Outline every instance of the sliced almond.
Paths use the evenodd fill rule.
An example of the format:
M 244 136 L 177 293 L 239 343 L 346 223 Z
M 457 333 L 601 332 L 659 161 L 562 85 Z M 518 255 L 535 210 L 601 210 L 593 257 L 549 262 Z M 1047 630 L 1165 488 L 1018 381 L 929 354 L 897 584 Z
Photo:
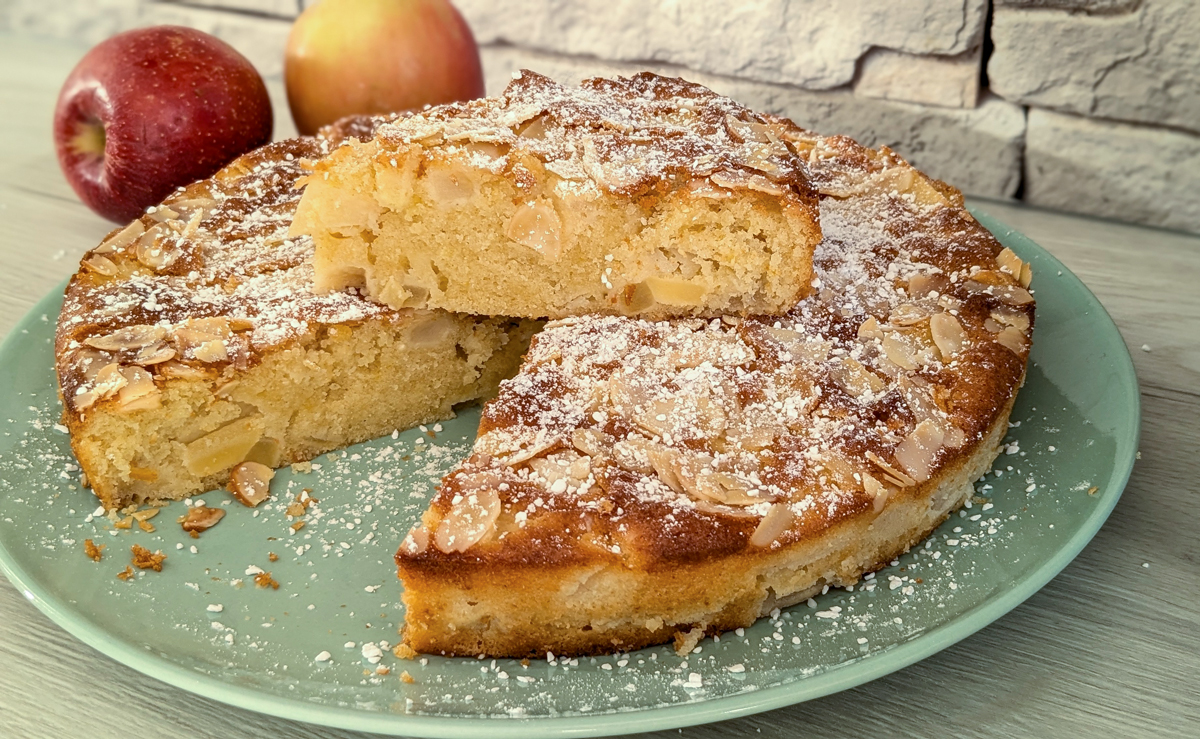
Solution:
M 138 350 L 132 361 L 137 364 L 145 366 L 153 365 L 163 363 L 175 358 L 176 354 L 175 349 L 162 342 L 155 342 L 157 343 L 142 348 Z
M 1006 247 L 996 256 L 996 261 L 1001 271 L 1006 272 L 1019 281 L 1024 263 L 1011 249 Z
M 1007 326 L 994 337 L 996 342 L 1007 348 L 1015 354 L 1021 355 L 1028 349 L 1029 341 L 1023 332 L 1012 326 Z
M 248 507 L 255 507 L 270 496 L 270 482 L 275 474 L 274 470 L 267 466 L 256 462 L 243 462 L 233 468 L 228 486 L 229 490 L 239 502 Z
M 183 530 L 195 535 L 216 525 L 225 515 L 226 511 L 222 508 L 203 506 L 198 505 L 189 509 L 186 515 L 180 518 L 179 522 Z
M 93 254 L 107 254 L 127 246 L 144 233 L 145 227 L 140 219 L 132 222 L 124 228 L 113 234 L 93 250 Z
M 864 490 L 873 500 L 873 511 L 878 514 L 883 508 L 888 498 L 888 488 L 881 483 L 868 473 L 863 472 L 859 474 L 862 478 Z
M 434 536 L 434 542 L 438 549 L 445 553 L 464 552 L 481 540 L 492 530 L 501 510 L 501 503 L 497 492 L 489 487 L 482 487 L 460 496 L 456 496 L 457 500 L 439 523 Z
M 892 363 L 905 370 L 914 370 L 918 368 L 915 356 L 905 341 L 897 337 L 896 333 L 889 333 L 883 337 L 882 345 L 885 355 Z
M 572 432 L 572 443 L 575 448 L 587 455 L 594 457 L 600 456 L 608 452 L 612 445 L 612 439 L 602 432 L 596 429 L 577 429 Z
M 888 320 L 890 324 L 901 326 L 912 326 L 922 323 L 928 319 L 931 311 L 923 306 L 912 303 L 903 303 L 896 307 L 889 316 Z
M 950 361 L 953 355 L 961 351 L 966 335 L 960 323 L 956 318 L 948 313 L 937 313 L 930 317 L 930 330 L 933 341 L 940 353 L 943 361 Z
M 417 555 L 427 551 L 429 544 L 429 531 L 423 525 L 419 524 L 410 529 L 400 546 L 401 551 L 410 555 Z
M 855 359 L 844 356 L 836 366 L 835 375 L 840 384 L 854 397 L 861 398 L 880 392 L 885 389 L 886 383 L 880 378 Z
M 103 336 L 90 337 L 83 342 L 89 346 L 105 351 L 117 351 L 136 350 L 157 344 L 166 336 L 166 329 L 160 326 L 152 325 L 132 325 Z
M 867 451 L 864 456 L 874 464 L 889 477 L 900 487 L 908 487 L 916 484 L 915 480 L 888 463 L 873 451 Z
M 990 317 L 999 324 L 1015 327 L 1023 333 L 1027 333 L 1030 327 L 1030 320 L 1028 315 L 1025 311 L 1017 309 L 998 309 L 991 312 Z
M 139 237 L 135 245 L 135 255 L 138 261 L 144 265 L 157 271 L 168 267 L 179 257 L 180 253 L 176 247 L 166 245 L 167 232 L 162 225 L 151 228 Z
M 790 527 L 794 517 L 790 505 L 783 503 L 777 503 L 772 505 L 751 536 L 749 542 L 751 546 L 763 548 L 770 546 Z
M 228 350 L 224 342 L 219 339 L 214 339 L 202 343 L 195 347 L 192 352 L 193 357 L 200 362 L 211 363 L 226 361 L 229 357 Z
M 81 262 L 82 266 L 98 274 L 109 277 L 114 277 L 118 275 L 120 270 L 114 262 L 106 257 L 98 254 L 94 254 Z
M 876 318 L 872 317 L 868 317 L 859 327 L 857 334 L 860 339 L 882 340 L 884 335 Z
M 770 141 L 767 132 L 767 125 L 762 123 L 742 121 L 727 113 L 724 123 L 727 131 L 737 142 L 751 142 L 766 143 Z
M 121 367 L 121 374 L 127 382 L 120 390 L 117 399 L 117 411 L 123 413 L 130 413 L 135 411 L 157 409 L 161 404 L 161 394 L 154 382 L 152 375 L 143 368 L 135 366 Z
M 525 203 L 518 207 L 506 226 L 505 235 L 515 242 L 539 252 L 547 261 L 553 263 L 558 261 L 562 252 L 562 226 L 558 215 L 553 206 L 548 200 L 540 199 Z
M 911 476 L 917 483 L 929 480 L 933 462 L 941 448 L 944 434 L 940 426 L 935 422 L 928 420 L 921 422 L 895 449 L 895 459 Z
M 97 373 L 93 381 L 92 388 L 98 399 L 106 398 L 123 389 L 128 383 L 128 379 L 121 371 L 120 364 L 112 363 L 101 368 Z

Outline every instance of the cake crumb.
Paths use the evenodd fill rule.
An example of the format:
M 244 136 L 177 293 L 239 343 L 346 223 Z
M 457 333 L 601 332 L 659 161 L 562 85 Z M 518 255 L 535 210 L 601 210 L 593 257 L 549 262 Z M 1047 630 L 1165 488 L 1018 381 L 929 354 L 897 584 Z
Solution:
M 260 572 L 253 576 L 257 587 L 262 588 L 267 588 L 269 587 L 277 590 L 279 587 L 279 583 L 273 578 L 269 572 Z
M 102 553 L 106 545 L 96 545 L 92 539 L 89 538 L 84 541 L 85 554 L 91 559 L 96 562 L 101 561 L 103 555 Z
M 277 554 L 273 552 L 268 552 L 268 560 L 271 562 L 277 562 L 279 558 Z
M 406 670 L 400 673 L 399 677 L 402 683 L 411 684 L 415 683 L 415 680 L 411 674 Z
M 704 637 L 704 629 L 698 626 L 686 632 L 676 632 L 674 638 L 674 648 L 677 655 L 682 656 L 689 655 L 699 642 Z
M 418 653 L 406 644 L 400 643 L 394 647 L 393 652 L 394 656 L 400 659 L 410 660 L 417 659 Z
M 132 566 L 127 566 L 123 571 L 117 574 L 117 578 L 123 581 L 128 581 L 134 577 L 134 572 Z
M 162 563 L 168 556 L 160 551 L 152 553 L 147 549 L 135 543 L 131 548 L 132 556 L 132 564 L 140 569 L 152 569 L 157 572 L 162 572 Z

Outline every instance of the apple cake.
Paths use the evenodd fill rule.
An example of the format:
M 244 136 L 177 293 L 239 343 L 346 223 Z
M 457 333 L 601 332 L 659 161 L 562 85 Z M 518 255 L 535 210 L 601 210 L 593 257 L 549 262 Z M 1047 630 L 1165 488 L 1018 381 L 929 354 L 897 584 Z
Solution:
M 246 460 L 274 466 L 310 459 L 317 454 L 413 425 L 450 417 L 453 405 L 492 394 L 501 378 L 514 372 L 535 326 L 532 322 L 384 306 L 352 292 L 313 294 L 312 240 L 287 234 L 300 195 L 295 185 L 319 158 L 348 136 L 367 135 L 381 119 L 359 119 L 327 129 L 322 136 L 297 138 L 269 145 L 237 159 L 212 178 L 186 187 L 88 252 L 68 286 L 56 333 L 56 370 L 73 449 L 94 492 L 106 508 L 181 498 L 226 484 L 232 467 Z
M 486 407 L 471 457 L 444 479 L 422 520 L 405 538 L 396 555 L 406 613 L 403 642 L 418 652 L 515 657 L 624 651 L 677 639 L 687 649 L 700 635 L 749 625 L 763 614 L 809 597 L 826 586 L 847 586 L 919 542 L 965 501 L 998 452 L 1028 357 L 1034 306 L 1028 289 L 1031 269 L 968 215 L 958 191 L 923 175 L 886 148 L 871 151 L 844 137 L 821 137 L 773 119 L 789 147 L 803 155 L 820 198 L 822 241 L 815 252 L 814 292 L 777 317 L 688 318 L 657 322 L 622 316 L 587 315 L 552 322 L 535 338 L 521 370 Z
M 563 87 L 543 76 L 523 70 L 499 97 L 434 107 L 380 126 L 371 140 L 343 147 L 318 164 L 301 198 L 291 234 L 311 234 L 315 241 L 315 286 L 320 292 L 356 288 L 388 306 L 434 308 L 475 314 L 558 318 L 590 312 L 655 318 L 786 312 L 810 289 L 812 249 L 819 239 L 816 199 L 796 154 L 771 121 L 699 85 L 646 72 L 629 78 L 585 80 L 579 88 Z

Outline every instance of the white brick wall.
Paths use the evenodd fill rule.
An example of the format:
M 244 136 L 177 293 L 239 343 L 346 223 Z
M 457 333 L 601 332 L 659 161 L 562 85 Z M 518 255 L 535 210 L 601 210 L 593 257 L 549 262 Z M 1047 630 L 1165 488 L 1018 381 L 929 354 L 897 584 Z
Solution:
M 987 67 L 992 90 L 1016 102 L 1099 118 L 1173 126 L 1200 133 L 1200 3 L 1193 0 L 1145 0 L 1126 12 L 1076 13 L 997 6 L 990 33 L 996 48 Z M 1113 2 L 1090 2 L 1107 10 L 1124 7 Z
M 980 45 L 987 0 L 770 0 L 710 0 L 706 2 L 631 0 L 459 0 L 457 4 L 472 26 L 480 43 L 505 42 L 521 47 L 617 61 L 658 62 L 681 65 L 697 71 L 814 89 L 829 89 L 852 83 L 859 60 L 871 49 L 880 48 L 920 55 L 958 55 Z
M 693 79 L 755 107 L 784 114 L 817 131 L 847 133 L 870 145 L 887 144 L 932 174 L 976 195 L 1010 197 L 1022 190 L 1024 199 L 1042 205 L 1200 232 L 1200 59 L 1200 0 L 494 0 L 455 0 L 480 41 L 490 92 L 502 87 L 512 70 L 525 66 L 569 82 L 588 76 L 652 69 Z M 291 17 L 318 0 L 0 0 L 0 28 L 92 43 L 129 27 L 174 22 L 214 33 L 242 51 L 266 77 L 278 110 L 285 110 L 281 82 L 282 56 Z M 980 88 L 985 35 L 994 47 L 987 65 L 989 89 Z M 277 137 L 295 131 L 286 119 L 276 121 Z

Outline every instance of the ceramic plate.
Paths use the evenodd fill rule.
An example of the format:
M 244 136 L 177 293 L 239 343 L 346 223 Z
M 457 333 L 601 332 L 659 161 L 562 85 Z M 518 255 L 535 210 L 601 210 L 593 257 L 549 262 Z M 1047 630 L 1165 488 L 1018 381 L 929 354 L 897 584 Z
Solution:
M 682 659 L 667 648 L 568 662 L 456 659 L 398 660 L 390 652 L 403 617 L 392 553 L 427 503 L 436 481 L 466 454 L 477 425 L 477 408 L 426 431 L 412 429 L 317 459 L 310 472 L 283 470 L 273 484 L 273 499 L 254 510 L 232 503 L 222 490 L 203 495 L 209 506 L 228 506 L 226 519 L 198 539 L 190 539 L 175 522 L 186 504 L 171 504 L 149 522 L 156 530 L 116 529 L 107 518 L 93 517 L 96 501 L 80 482 L 60 418 L 52 367 L 52 336 L 61 291 L 48 295 L 13 331 L 0 349 L 0 372 L 9 388 L 0 401 L 0 562 L 9 578 L 39 609 L 78 638 L 122 663 L 183 689 L 252 710 L 349 729 L 429 737 L 600 735 L 660 729 L 719 720 L 803 701 L 858 685 L 924 658 L 980 629 L 1025 600 L 1064 567 L 1096 533 L 1122 492 L 1134 459 L 1139 429 L 1138 387 L 1129 354 L 1111 319 L 1080 281 L 1040 247 L 980 213 L 980 221 L 1033 266 L 1038 312 L 1028 382 L 1019 395 L 1006 448 L 977 489 L 977 503 L 949 519 L 928 541 L 853 590 L 835 590 L 737 633 L 703 641 L 698 651 Z M 115 577 L 129 562 L 132 543 L 167 554 L 162 572 L 141 571 L 128 583 Z M 305 488 L 318 500 L 295 532 L 285 508 Z M 83 555 L 87 538 L 107 547 L 99 564 Z M 256 569 L 269 572 L 279 588 L 255 586 Z

